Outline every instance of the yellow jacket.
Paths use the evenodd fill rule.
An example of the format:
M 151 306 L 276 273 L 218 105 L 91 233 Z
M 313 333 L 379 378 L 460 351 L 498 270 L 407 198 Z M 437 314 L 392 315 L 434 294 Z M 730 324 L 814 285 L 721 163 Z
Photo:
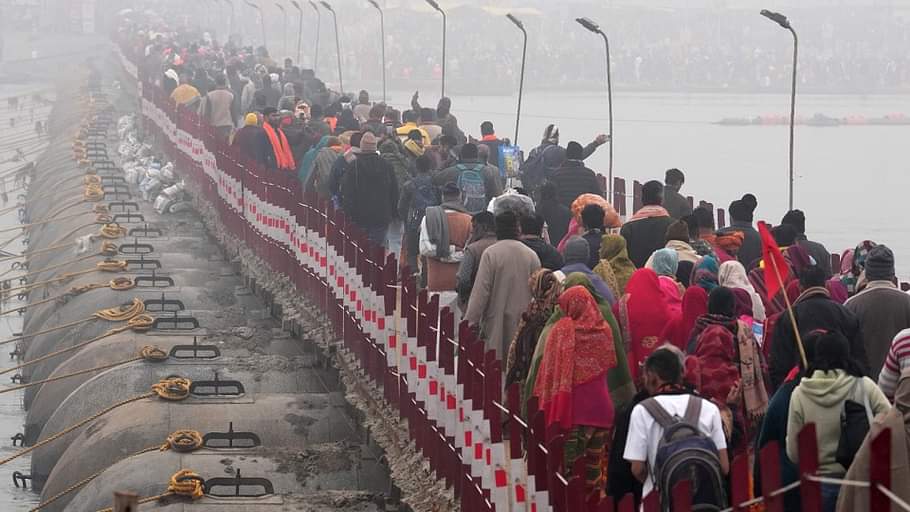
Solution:
M 396 130 L 396 133 L 402 141 L 406 140 L 410 132 L 411 131 L 416 129 L 420 132 L 423 139 L 423 143 L 424 147 L 429 147 L 431 143 L 431 140 L 426 130 L 420 127 L 414 122 L 410 122 L 404 124 Z
M 172 91 L 170 98 L 178 104 L 185 104 L 200 96 L 199 91 L 191 85 L 187 84 L 181 84 Z

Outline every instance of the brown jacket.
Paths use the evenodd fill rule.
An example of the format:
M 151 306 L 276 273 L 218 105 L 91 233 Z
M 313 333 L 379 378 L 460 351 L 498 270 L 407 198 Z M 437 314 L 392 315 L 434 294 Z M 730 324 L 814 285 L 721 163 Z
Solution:
M 427 289 L 432 292 L 454 291 L 456 287 L 456 276 L 460 263 L 443 261 L 432 257 L 427 257 Z M 449 243 L 459 250 L 464 249 L 471 234 L 471 215 L 464 213 L 450 210 L 445 212 L 448 220 Z

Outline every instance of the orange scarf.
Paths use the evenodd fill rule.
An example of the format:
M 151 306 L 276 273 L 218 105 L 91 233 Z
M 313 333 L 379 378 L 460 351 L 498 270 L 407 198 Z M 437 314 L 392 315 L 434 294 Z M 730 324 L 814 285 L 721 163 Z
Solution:
M 263 123 L 263 128 L 271 144 L 276 160 L 278 168 L 282 170 L 296 170 L 296 165 L 289 144 L 283 131 L 281 130 L 276 131 L 268 122 Z

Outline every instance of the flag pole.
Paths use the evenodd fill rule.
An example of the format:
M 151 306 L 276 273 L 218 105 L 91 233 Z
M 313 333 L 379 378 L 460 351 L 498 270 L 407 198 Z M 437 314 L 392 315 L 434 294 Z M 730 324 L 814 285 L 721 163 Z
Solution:
M 775 258 L 768 258 L 770 261 L 784 298 L 789 318 L 796 338 L 796 342 L 804 368 L 808 368 L 808 362 L 804 347 L 791 304 L 778 267 Z

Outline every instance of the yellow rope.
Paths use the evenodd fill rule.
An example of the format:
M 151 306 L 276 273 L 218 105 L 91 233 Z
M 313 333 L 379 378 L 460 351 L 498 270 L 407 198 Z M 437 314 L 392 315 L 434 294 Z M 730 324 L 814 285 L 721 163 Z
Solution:
M 197 474 L 190 470 L 181 470 L 172 476 L 165 492 L 158 495 L 143 498 L 138 501 L 139 505 L 158 501 L 170 496 L 183 496 L 195 500 L 199 499 L 204 496 L 204 480 Z M 114 512 L 111 507 L 96 512 Z
M 169 377 L 153 385 L 151 392 L 139 395 L 123 400 L 88 417 L 53 435 L 0 461 L 1 466 L 50 443 L 62 437 L 112 411 L 127 404 L 155 396 L 168 401 L 179 401 L 188 397 L 191 383 L 189 379 L 178 377 Z
M 22 368 L 30 366 L 65 353 L 80 349 L 90 344 L 105 338 L 130 330 L 137 332 L 145 332 L 149 330 L 154 323 L 154 318 L 146 314 L 141 314 L 127 321 L 127 326 L 122 326 L 111 329 L 103 334 L 67 348 L 63 348 L 17 366 L 9 369 L 3 370 L 0 375 L 9 373 Z
M 11 392 L 65 379 L 94 372 L 101 371 L 137 361 L 144 360 L 151 362 L 160 362 L 168 359 L 168 353 L 159 348 L 152 346 L 145 346 L 140 351 L 139 355 L 131 358 L 112 363 L 78 371 L 45 379 L 7 388 L 0 389 L 0 394 Z
M 35 288 L 74 278 L 86 274 L 100 271 L 109 272 L 120 272 L 125 271 L 128 265 L 127 261 L 123 260 L 106 260 L 96 263 L 95 268 L 66 273 L 51 279 L 28 284 L 3 290 L 6 293 L 17 292 L 21 290 L 31 290 Z
M 131 277 L 118 277 L 106 283 L 93 283 L 71 287 L 67 292 L 15 308 L 1 312 L 0 315 L 14 313 L 25 310 L 30 307 L 73 297 L 97 289 L 109 288 L 115 291 L 124 291 L 129 290 L 135 287 L 135 283 Z
M 14 276 L 18 279 L 24 278 L 49 271 L 55 269 L 63 267 L 82 261 L 100 256 L 107 257 L 111 257 L 116 255 L 118 251 L 117 245 L 105 240 L 102 245 L 101 249 L 97 252 L 81 256 L 64 262 L 49 266 L 36 270 L 29 271 L 28 273 Z M 0 278 L 15 270 L 11 268 L 0 274 Z
M 0 345 L 3 345 L 27 339 L 76 326 L 93 320 L 98 319 L 114 322 L 128 321 L 144 313 L 145 309 L 144 302 L 138 298 L 134 298 L 130 304 L 107 308 L 96 311 L 92 316 L 35 332 L 1 341 Z M 9 370 L 2 370 L 0 374 L 8 373 Z
M 0 229 L 0 233 L 14 231 L 16 230 L 29 228 L 54 222 L 73 218 L 87 214 L 93 213 L 93 211 L 85 211 L 61 217 L 44 219 L 34 222 L 20 225 L 8 228 Z M 99 218 L 96 222 L 102 222 Z
M 197 431 L 189 430 L 181 430 L 170 434 L 162 445 L 151 446 L 117 460 L 108 466 L 96 472 L 82 480 L 73 484 L 64 490 L 36 506 L 29 512 L 36 512 L 47 507 L 66 495 L 84 486 L 99 476 L 109 468 L 125 460 L 136 457 L 149 452 L 172 450 L 183 453 L 191 452 L 201 447 L 203 442 L 203 435 Z

